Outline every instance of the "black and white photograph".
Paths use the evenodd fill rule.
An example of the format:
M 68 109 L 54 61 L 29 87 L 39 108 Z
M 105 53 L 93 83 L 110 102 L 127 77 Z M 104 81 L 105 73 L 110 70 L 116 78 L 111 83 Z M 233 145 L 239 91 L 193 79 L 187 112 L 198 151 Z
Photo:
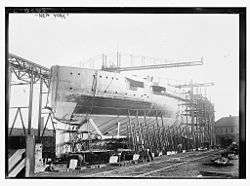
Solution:
M 246 151 L 245 147 L 246 123 L 246 7 L 183 7 L 179 8 L 163 7 L 11 7 L 5 7 L 5 162 L 5 178 L 64 179 L 78 178 L 83 179 L 109 179 L 113 178 L 134 179 L 168 179 L 172 178 L 211 179 L 239 179 L 246 178 Z

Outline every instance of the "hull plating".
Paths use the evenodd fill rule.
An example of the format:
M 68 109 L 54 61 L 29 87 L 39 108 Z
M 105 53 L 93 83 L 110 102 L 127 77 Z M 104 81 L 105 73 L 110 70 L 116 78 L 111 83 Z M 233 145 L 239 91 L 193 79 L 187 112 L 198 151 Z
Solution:
M 150 88 L 150 82 L 144 82 L 145 87 L 134 90 L 130 90 L 126 77 L 118 73 L 109 72 L 91 69 L 84 69 L 72 67 L 53 66 L 52 69 L 51 99 L 52 107 L 55 113 L 55 116 L 60 119 L 70 119 L 72 114 L 80 114 L 109 115 L 120 115 L 124 116 L 129 115 L 133 116 L 137 115 L 142 116 L 145 114 L 148 116 L 155 116 L 156 113 L 161 114 L 165 117 L 175 119 L 180 112 L 182 108 L 179 106 L 182 101 L 170 96 L 153 94 Z

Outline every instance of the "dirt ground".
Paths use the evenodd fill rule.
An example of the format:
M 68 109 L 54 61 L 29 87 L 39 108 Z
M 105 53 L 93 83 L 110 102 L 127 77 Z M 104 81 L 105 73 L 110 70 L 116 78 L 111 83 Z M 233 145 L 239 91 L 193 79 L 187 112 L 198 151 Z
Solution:
M 104 167 L 100 168 L 88 168 L 81 170 L 72 170 L 65 172 L 65 170 L 57 172 L 45 172 L 39 173 L 34 176 L 39 177 L 76 177 L 80 178 L 107 177 L 125 177 L 129 178 L 133 177 L 146 178 L 148 177 L 153 178 L 207 178 L 205 177 L 201 177 L 201 171 L 216 172 L 220 172 L 225 173 L 231 175 L 231 177 L 236 178 L 238 177 L 238 160 L 233 160 L 233 166 L 221 167 L 216 167 L 209 165 L 204 165 L 205 162 L 209 162 L 211 158 L 213 158 L 216 156 L 214 152 L 192 152 L 190 153 L 178 154 L 170 156 L 164 156 L 155 158 L 153 162 L 145 162 L 133 165 L 121 166 L 114 166 L 108 165 Z

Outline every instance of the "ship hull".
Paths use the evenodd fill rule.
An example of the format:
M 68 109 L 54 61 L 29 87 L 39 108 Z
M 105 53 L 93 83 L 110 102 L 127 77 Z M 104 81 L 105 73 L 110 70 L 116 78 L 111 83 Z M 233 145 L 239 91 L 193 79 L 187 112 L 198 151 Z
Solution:
M 66 120 L 70 120 L 74 114 L 103 115 L 134 116 L 160 116 L 175 119 L 180 115 L 180 105 L 183 101 L 170 96 L 154 94 L 146 89 L 130 90 L 127 84 L 125 77 L 117 73 L 102 71 L 98 70 L 69 67 L 54 66 L 52 69 L 51 96 L 51 104 L 56 118 Z
M 156 114 L 166 116 L 167 118 L 168 112 L 168 111 L 163 108 L 146 101 L 122 99 L 117 98 L 103 97 L 99 97 L 87 96 L 83 95 L 76 98 L 77 103 L 73 113 L 78 114 L 87 113 L 97 115 L 137 115 L 141 116 L 145 115 L 150 116 L 155 116 Z

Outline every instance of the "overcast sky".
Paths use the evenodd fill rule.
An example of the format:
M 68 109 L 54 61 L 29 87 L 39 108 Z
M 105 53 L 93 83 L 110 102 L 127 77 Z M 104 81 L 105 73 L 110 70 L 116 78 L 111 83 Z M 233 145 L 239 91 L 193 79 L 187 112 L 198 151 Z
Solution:
M 216 120 L 223 116 L 234 115 L 238 115 L 239 85 L 239 47 L 238 42 L 239 34 L 238 30 L 239 26 L 238 15 L 216 14 L 212 15 L 194 14 L 172 14 L 107 14 L 69 14 L 66 19 L 56 18 L 52 16 L 45 18 L 40 18 L 32 14 L 10 14 L 9 23 L 9 51 L 24 58 L 26 58 L 45 66 L 50 67 L 53 65 L 69 65 L 81 62 L 86 64 L 86 60 L 94 56 L 106 53 L 115 52 L 118 48 L 120 52 L 156 57 L 161 57 L 169 59 L 190 59 L 204 56 L 205 64 L 202 66 L 153 70 L 140 72 L 140 74 L 148 74 L 172 79 L 189 81 L 191 79 L 196 82 L 215 82 L 216 85 L 208 88 L 208 94 L 215 106 L 215 110 Z M 12 105 L 20 104 L 20 97 L 16 98 L 12 96 Z M 27 93 L 19 90 L 19 95 Z M 27 100 L 21 100 L 27 105 Z

